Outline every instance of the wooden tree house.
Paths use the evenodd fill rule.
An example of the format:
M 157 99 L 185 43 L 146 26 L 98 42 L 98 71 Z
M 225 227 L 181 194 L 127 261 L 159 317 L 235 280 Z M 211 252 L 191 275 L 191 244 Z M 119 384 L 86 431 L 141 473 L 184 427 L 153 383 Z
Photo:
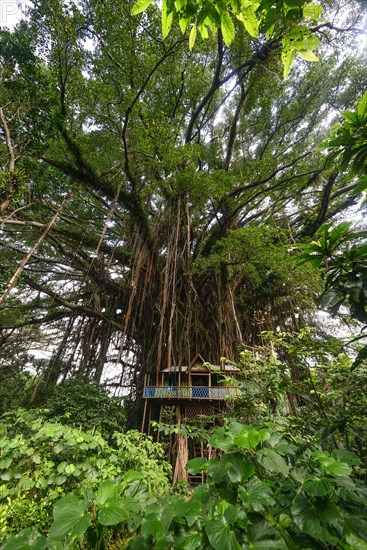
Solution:
M 163 369 L 157 373 L 149 373 L 145 376 L 143 392 L 144 404 L 144 411 L 142 425 L 142 431 L 150 434 L 152 420 L 162 421 L 168 405 L 171 413 L 169 420 L 173 424 L 183 424 L 198 419 L 203 416 L 212 418 L 228 407 L 229 400 L 236 397 L 239 393 L 239 388 L 228 384 L 223 376 L 232 378 L 238 375 L 239 369 L 232 364 L 209 365 L 198 353 L 188 366 L 173 366 Z M 173 481 L 187 480 L 188 476 L 185 467 L 187 460 L 200 456 L 210 456 L 211 451 L 201 443 L 195 444 L 182 436 L 177 436 L 175 446 L 175 465 Z

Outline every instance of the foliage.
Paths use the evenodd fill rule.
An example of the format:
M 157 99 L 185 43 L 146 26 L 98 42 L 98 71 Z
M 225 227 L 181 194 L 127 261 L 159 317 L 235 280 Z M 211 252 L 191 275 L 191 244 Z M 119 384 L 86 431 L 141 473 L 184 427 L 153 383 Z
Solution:
M 234 38 L 229 47 L 221 38 L 230 39 L 229 27 L 190 49 L 179 28 L 172 26 L 169 36 L 162 42 L 160 12 L 151 5 L 142 16 L 131 16 L 132 3 L 113 0 L 70 3 L 59 0 L 40 0 L 31 6 L 28 19 L 12 31 L 1 30 L 0 38 L 6 77 L 0 84 L 0 101 L 8 127 L 18 169 L 26 173 L 27 191 L 17 204 L 9 204 L 2 220 L 0 283 L 3 287 L 43 234 L 43 243 L 33 252 L 1 314 L 0 360 L 8 365 L 10 357 L 23 356 L 36 345 L 52 350 L 53 360 L 37 369 L 43 384 L 73 377 L 102 382 L 107 364 L 116 364 L 117 379 L 133 386 L 131 396 L 136 395 L 146 370 L 178 359 L 188 364 L 197 350 L 214 365 L 222 355 L 236 361 L 242 343 L 259 344 L 262 330 L 286 329 L 285 320 L 291 318 L 295 329 L 299 328 L 294 309 L 308 310 L 317 284 L 305 267 L 293 271 L 291 250 L 300 236 L 312 236 L 325 221 L 346 208 L 349 202 L 347 175 L 326 165 L 318 146 L 328 130 L 326 121 L 336 109 L 349 109 L 366 81 L 366 66 L 355 54 L 358 27 L 363 19 L 359 2 L 348 0 L 343 27 L 335 26 L 346 2 L 325 2 L 321 21 L 317 21 L 321 6 L 306 2 L 221 3 L 223 13 L 238 10 L 256 15 L 259 34 L 256 39 L 236 17 Z M 321 63 L 305 63 L 299 55 L 287 80 L 282 80 L 282 39 L 288 65 L 296 49 L 305 53 L 320 40 Z M 166 4 L 176 10 L 194 9 L 188 25 L 193 25 L 201 2 Z M 5 159 L 10 156 L 1 131 L 0 154 Z M 47 225 L 64 204 L 51 229 Z
M 289 549 L 304 548 L 338 548 L 345 549 L 366 548 L 366 521 L 363 515 L 367 501 L 366 487 L 351 477 L 354 468 L 359 462 L 358 456 L 339 448 L 331 454 L 296 442 L 287 435 L 271 427 L 255 428 L 234 422 L 224 428 L 217 428 L 210 440 L 211 445 L 224 453 L 211 460 L 200 458 L 189 461 L 187 468 L 192 474 L 205 469 L 207 483 L 196 488 L 189 500 L 176 496 L 168 496 L 160 500 L 150 497 L 140 480 L 136 480 L 134 472 L 128 472 L 121 485 L 110 481 L 103 482 L 96 493 L 80 497 L 69 493 L 54 505 L 54 520 L 49 532 L 47 544 L 45 537 L 40 548 L 52 544 L 61 548 L 72 548 L 75 540 L 84 541 L 92 548 L 102 548 L 105 527 L 113 526 L 139 533 L 129 544 L 130 549 L 166 548 L 181 549 L 239 549 L 244 547 Z M 3 548 L 9 550 L 18 542 L 16 538 L 8 541 Z
M 0 202 L 5 198 L 10 198 L 15 204 L 19 204 L 19 200 L 23 197 L 27 189 L 26 180 L 26 175 L 23 169 L 17 169 L 12 172 L 4 171 L 0 171 Z
M 50 503 L 68 491 L 90 489 L 97 487 L 101 480 L 112 478 L 120 480 L 129 468 L 139 469 L 151 493 L 158 495 L 167 493 L 170 467 L 164 460 L 163 449 L 149 438 L 138 432 L 132 431 L 123 434 L 115 432 L 115 445 L 109 445 L 100 434 L 46 421 L 30 411 L 20 410 L 3 416 L 0 428 L 2 437 L 1 446 L 0 475 L 3 484 L 0 486 L 2 518 L 1 531 L 3 537 L 18 528 L 20 524 L 24 527 L 38 521 L 46 527 L 49 520 L 47 513 Z M 29 512 L 24 514 L 24 506 L 28 500 Z M 6 515 L 11 509 L 15 515 Z
M 121 402 L 121 398 L 111 397 L 104 388 L 95 384 L 78 380 L 68 380 L 55 386 L 36 402 L 38 408 L 41 407 L 38 413 L 46 419 L 46 420 L 76 427 L 82 430 L 98 430 L 104 438 L 112 443 L 114 432 L 124 431 L 126 420 L 124 408 Z M 38 393 L 42 393 L 41 389 Z
M 356 111 L 346 110 L 342 112 L 343 122 L 335 125 L 332 130 L 330 135 L 323 141 L 322 146 L 329 150 L 331 154 L 329 163 L 335 161 L 339 162 L 342 170 L 349 170 L 352 175 L 362 175 L 361 183 L 358 187 L 359 191 L 363 190 L 366 185 L 367 151 L 367 92 L 359 101 Z
M 334 314 L 339 310 L 342 305 L 349 305 L 352 316 L 363 323 L 367 323 L 367 245 L 363 236 L 350 230 L 351 222 L 343 222 L 334 227 L 329 224 L 322 226 L 318 232 L 319 240 L 306 245 L 304 251 L 300 257 L 301 261 L 306 261 L 320 269 L 324 278 L 324 290 L 320 298 L 320 306 Z
M 26 405 L 35 383 L 35 377 L 28 372 L 23 372 L 19 367 L 20 356 L 16 357 L 15 364 L 10 361 L 10 364 L 2 364 L 0 368 L 0 416 L 4 413 Z M 25 363 L 27 359 L 25 355 L 23 359 Z
M 249 0 L 245 2 L 239 2 L 235 0 L 229 0 L 225 2 L 205 0 L 181 0 L 177 2 L 170 0 L 164 0 L 162 6 L 162 28 L 163 40 L 169 34 L 174 17 L 177 16 L 182 33 L 190 27 L 189 40 L 189 46 L 192 50 L 196 40 L 198 30 L 204 40 L 209 37 L 209 31 L 214 32 L 219 28 L 228 47 L 233 41 L 236 33 L 234 21 L 239 20 L 252 38 L 258 38 L 260 32 L 265 34 L 267 39 L 271 39 L 275 42 L 284 33 L 282 41 L 282 59 L 284 66 L 284 76 L 288 75 L 297 51 L 305 61 L 319 61 L 312 51 L 319 45 L 319 40 L 306 25 L 299 23 L 304 21 L 310 23 L 317 22 L 324 10 L 321 5 L 305 0 L 287 0 L 283 3 L 272 3 L 267 0 Z M 136 15 L 144 11 L 154 0 L 137 0 L 131 14 Z
M 237 365 L 241 371 L 236 380 L 230 381 L 242 390 L 234 402 L 232 410 L 223 415 L 226 419 L 234 420 L 256 425 L 265 422 L 272 422 L 312 445 L 319 445 L 324 449 L 330 451 L 335 448 L 343 446 L 361 457 L 363 466 L 358 471 L 358 476 L 365 477 L 365 466 L 367 455 L 366 408 L 367 393 L 366 360 L 361 360 L 357 365 L 346 352 L 353 354 L 353 350 L 344 339 L 327 337 L 312 328 L 305 328 L 297 332 L 271 332 L 263 333 L 263 344 L 251 352 L 247 350 L 241 353 L 241 360 Z

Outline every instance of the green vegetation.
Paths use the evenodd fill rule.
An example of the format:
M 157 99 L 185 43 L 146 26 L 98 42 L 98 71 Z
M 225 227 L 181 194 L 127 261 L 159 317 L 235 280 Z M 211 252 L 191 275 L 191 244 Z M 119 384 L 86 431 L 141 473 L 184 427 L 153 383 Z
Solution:
M 329 453 L 289 436 L 273 427 L 258 429 L 232 421 L 227 427 L 216 429 L 209 440 L 210 445 L 224 453 L 213 459 L 198 458 L 190 461 L 186 467 L 193 474 L 205 469 L 206 483 L 196 488 L 189 499 L 171 495 L 158 500 L 148 492 L 141 473 L 130 471 L 119 481 L 103 481 L 95 492 L 89 491 L 68 494 L 56 502 L 53 509 L 53 520 L 47 538 L 32 530 L 24 531 L 4 544 L 4 550 L 10 550 L 24 544 L 37 544 L 37 548 L 77 548 L 79 543 L 93 549 L 103 548 L 111 533 L 136 533 L 126 548 L 135 549 L 170 548 L 174 549 L 273 548 L 285 549 L 308 548 L 337 548 L 349 550 L 366 547 L 366 532 L 367 524 L 364 514 L 367 497 L 366 486 L 350 477 L 361 461 L 354 453 L 341 449 Z
M 21 528 L 38 526 L 42 530 L 48 529 L 51 519 L 51 509 L 55 500 L 71 491 L 87 491 L 95 489 L 106 479 L 123 480 L 126 472 L 132 469 L 139 471 L 151 493 L 158 496 L 166 494 L 169 488 L 168 479 L 171 469 L 169 464 L 164 461 L 164 452 L 161 446 L 137 431 L 128 431 L 124 434 L 116 432 L 113 438 L 114 442 L 110 444 L 97 431 L 85 431 L 55 422 L 47 421 L 35 411 L 21 409 L 4 415 L 0 427 L 1 432 L 0 489 L 0 515 L 1 519 L 0 530 L 2 540 L 6 540 L 10 534 L 18 532 Z
M 367 320 L 367 249 L 365 228 L 359 226 L 359 205 L 365 203 L 366 179 L 367 69 L 360 42 L 367 14 L 361 1 L 164 0 L 161 7 L 152 1 L 88 0 L 38 0 L 31 3 L 27 18 L 12 30 L 0 28 L 0 412 L 0 542 L 2 550 L 84 549 L 105 550 L 215 550 L 264 549 L 367 550 L 367 347 L 364 339 Z M 172 424 L 145 414 L 140 397 L 145 375 L 176 365 L 188 365 L 197 353 L 215 366 L 225 358 L 238 366 L 238 381 L 222 375 L 225 383 L 239 387 L 237 399 L 224 401 L 220 413 Z M 209 445 L 207 455 L 188 461 L 187 470 L 205 481 L 195 489 L 182 481 L 172 487 L 172 465 L 167 462 L 184 438 Z M 338 338 L 315 315 L 317 304 L 341 321 Z M 159 442 L 137 431 L 143 416 L 159 433 Z

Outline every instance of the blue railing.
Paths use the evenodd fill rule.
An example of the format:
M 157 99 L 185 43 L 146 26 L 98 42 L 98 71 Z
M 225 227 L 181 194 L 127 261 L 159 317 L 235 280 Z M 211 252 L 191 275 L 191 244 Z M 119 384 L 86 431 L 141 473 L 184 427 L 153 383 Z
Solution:
M 197 386 L 190 387 L 188 386 L 166 386 L 168 387 L 160 386 L 148 386 L 143 388 L 143 398 L 194 399 L 222 399 L 236 397 L 240 394 L 240 389 L 236 387 L 219 387 Z

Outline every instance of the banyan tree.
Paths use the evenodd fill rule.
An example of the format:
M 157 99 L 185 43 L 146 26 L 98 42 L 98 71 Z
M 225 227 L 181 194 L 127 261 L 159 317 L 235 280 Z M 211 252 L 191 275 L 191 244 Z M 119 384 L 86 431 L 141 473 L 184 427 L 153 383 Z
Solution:
M 114 385 L 133 391 L 142 384 L 143 374 L 189 363 L 198 352 L 215 366 L 224 357 L 234 362 L 243 346 L 255 346 L 261 339 L 261 331 L 300 327 L 320 284 L 309 268 L 296 263 L 298 243 L 312 238 L 319 227 L 359 200 L 351 192 L 357 183 L 332 164 L 319 146 L 337 112 L 354 104 L 366 83 L 367 75 L 358 31 L 362 16 L 360 2 L 323 2 L 325 13 L 320 23 L 307 22 L 311 35 L 320 42 L 317 63 L 310 63 L 297 56 L 290 74 L 284 79 L 281 57 L 282 35 L 300 22 L 297 9 L 271 32 L 252 38 L 239 21 L 234 41 L 227 47 L 220 30 L 204 41 L 198 36 L 193 50 L 177 25 L 163 41 L 159 9 L 153 6 L 140 16 L 131 15 L 132 3 L 114 0 L 70 2 L 58 0 L 35 0 L 27 18 L 12 30 L 0 30 L 0 151 L 2 167 L 0 185 L 0 279 L 3 292 L 0 317 L 0 347 L 2 377 L 27 363 L 26 350 L 41 346 L 48 352 L 45 360 L 34 360 L 45 385 L 73 376 L 99 381 L 114 376 Z

